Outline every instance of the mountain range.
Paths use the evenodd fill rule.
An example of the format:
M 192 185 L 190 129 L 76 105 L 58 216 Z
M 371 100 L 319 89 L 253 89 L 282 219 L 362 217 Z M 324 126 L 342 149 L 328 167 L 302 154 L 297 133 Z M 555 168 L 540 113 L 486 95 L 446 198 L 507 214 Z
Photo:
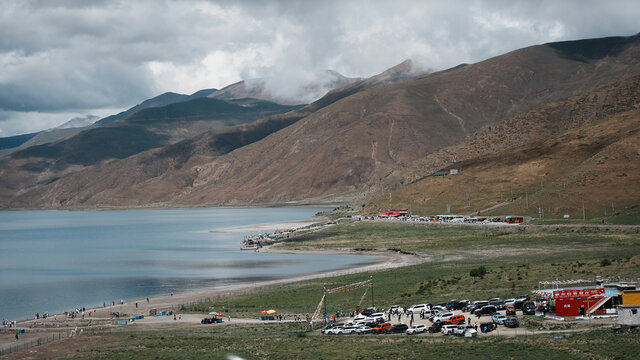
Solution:
M 0 205 L 13 208 L 73 208 L 115 206 L 180 206 L 295 202 L 344 201 L 366 204 L 369 211 L 387 207 L 411 206 L 441 213 L 444 204 L 454 203 L 460 211 L 475 212 L 487 209 L 519 210 L 523 191 L 528 195 L 539 182 L 556 185 L 536 194 L 535 199 L 550 198 L 549 192 L 560 184 L 572 186 L 574 200 L 607 184 L 586 180 L 603 169 L 590 165 L 596 156 L 608 158 L 607 179 L 623 189 L 639 179 L 636 165 L 614 177 L 623 163 L 639 160 L 636 137 L 640 40 L 639 35 L 552 43 L 524 48 L 474 64 L 463 64 L 438 73 L 417 73 L 409 60 L 376 76 L 343 84 L 307 106 L 289 107 L 262 100 L 224 100 L 247 85 L 241 83 L 215 97 L 207 96 L 168 105 L 134 111 L 120 118 L 53 143 L 28 148 L 0 158 Z M 454 155 L 463 169 L 458 177 L 432 177 L 433 172 L 450 168 Z M 638 202 L 620 192 L 606 192 L 621 202 Z M 553 212 L 570 211 L 548 200 Z M 474 193 L 474 204 L 468 200 L 467 192 Z M 574 209 L 577 202 L 563 202 Z M 592 204 L 603 200 L 587 198 Z

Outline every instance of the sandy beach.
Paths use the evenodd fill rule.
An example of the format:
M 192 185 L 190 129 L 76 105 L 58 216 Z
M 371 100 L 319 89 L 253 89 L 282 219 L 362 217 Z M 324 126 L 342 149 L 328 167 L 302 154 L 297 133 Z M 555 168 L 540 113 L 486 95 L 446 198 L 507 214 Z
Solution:
M 320 223 L 324 221 L 323 219 L 318 219 L 314 220 L 305 220 L 273 223 L 257 224 L 246 226 L 227 228 L 208 231 L 214 233 L 230 232 L 234 233 L 239 232 L 253 232 L 272 233 L 278 230 L 284 231 L 285 230 L 302 228 L 313 224 Z

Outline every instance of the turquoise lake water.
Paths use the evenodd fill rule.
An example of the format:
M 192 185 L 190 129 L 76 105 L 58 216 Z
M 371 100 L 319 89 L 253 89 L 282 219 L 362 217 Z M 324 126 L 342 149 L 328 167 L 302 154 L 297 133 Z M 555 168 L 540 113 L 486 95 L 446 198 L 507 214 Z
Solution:
M 258 253 L 239 250 L 242 237 L 250 233 L 209 231 L 258 224 L 311 219 L 315 213 L 328 209 L 319 207 L 298 207 L 293 208 L 234 208 L 98 211 L 16 211 L 0 212 L 0 317 L 10 320 L 18 320 L 32 317 L 36 312 L 53 314 L 83 306 L 87 307 L 101 305 L 106 302 L 141 298 L 225 285 L 248 283 L 346 267 L 374 261 L 372 257 L 346 255 L 313 255 Z

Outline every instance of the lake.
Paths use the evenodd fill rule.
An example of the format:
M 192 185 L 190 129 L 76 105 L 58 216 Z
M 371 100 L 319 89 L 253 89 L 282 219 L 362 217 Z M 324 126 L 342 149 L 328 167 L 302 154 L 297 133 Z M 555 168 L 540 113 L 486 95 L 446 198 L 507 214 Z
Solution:
M 347 267 L 376 261 L 373 257 L 347 255 L 315 255 L 260 253 L 239 250 L 242 237 L 250 233 L 209 231 L 259 224 L 311 219 L 314 214 L 328 209 L 321 207 L 296 207 L 292 208 L 237 208 L 89 211 L 0 211 L 0 316 L 12 321 L 32 317 L 36 312 L 53 314 L 79 307 L 97 306 L 107 302 L 142 298 L 226 285 L 249 283 Z

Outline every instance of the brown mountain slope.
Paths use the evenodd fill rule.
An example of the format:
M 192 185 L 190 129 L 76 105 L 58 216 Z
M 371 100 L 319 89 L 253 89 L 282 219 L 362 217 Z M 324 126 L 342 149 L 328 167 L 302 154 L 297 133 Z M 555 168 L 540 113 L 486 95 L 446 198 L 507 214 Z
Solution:
M 170 168 L 154 177 L 135 183 L 136 194 L 144 194 L 144 202 L 190 204 L 215 203 L 236 203 L 301 200 L 357 191 L 377 183 L 392 170 L 408 165 L 430 153 L 457 143 L 487 126 L 553 101 L 590 90 L 621 76 L 638 61 L 640 53 L 637 36 L 604 41 L 597 40 L 600 51 L 595 53 L 581 51 L 590 46 L 589 40 L 574 47 L 557 44 L 530 47 L 482 62 L 391 84 L 380 82 L 365 91 L 356 88 L 363 83 L 356 83 L 326 96 L 331 97 L 340 92 L 349 95 L 325 106 L 322 99 L 310 106 L 319 109 L 299 121 L 261 140 L 218 157 L 184 156 L 180 168 Z M 116 198 L 98 195 L 127 193 L 132 185 L 121 181 L 95 186 L 77 173 L 16 198 L 11 206 L 84 206 L 141 204 L 140 195 Z M 204 138 L 194 139 L 194 143 L 207 143 Z M 127 172 L 121 172 L 118 180 L 127 177 Z M 95 176 L 102 177 L 105 173 L 97 172 Z
M 639 212 L 640 194 L 640 109 L 623 113 L 611 116 L 542 138 L 522 146 L 464 161 L 458 164 L 463 169 L 459 175 L 442 177 L 426 177 L 393 193 L 391 202 L 387 197 L 381 197 L 367 206 L 366 211 L 371 213 L 390 208 L 411 208 L 415 214 L 447 213 L 446 204 L 451 205 L 451 213 L 468 214 L 490 209 L 480 214 L 518 214 L 538 217 L 542 208 L 546 217 L 560 217 L 567 213 L 573 218 L 582 218 L 582 205 L 584 200 L 586 217 L 602 217 L 607 210 L 611 216 L 615 208 L 636 207 L 635 213 Z

